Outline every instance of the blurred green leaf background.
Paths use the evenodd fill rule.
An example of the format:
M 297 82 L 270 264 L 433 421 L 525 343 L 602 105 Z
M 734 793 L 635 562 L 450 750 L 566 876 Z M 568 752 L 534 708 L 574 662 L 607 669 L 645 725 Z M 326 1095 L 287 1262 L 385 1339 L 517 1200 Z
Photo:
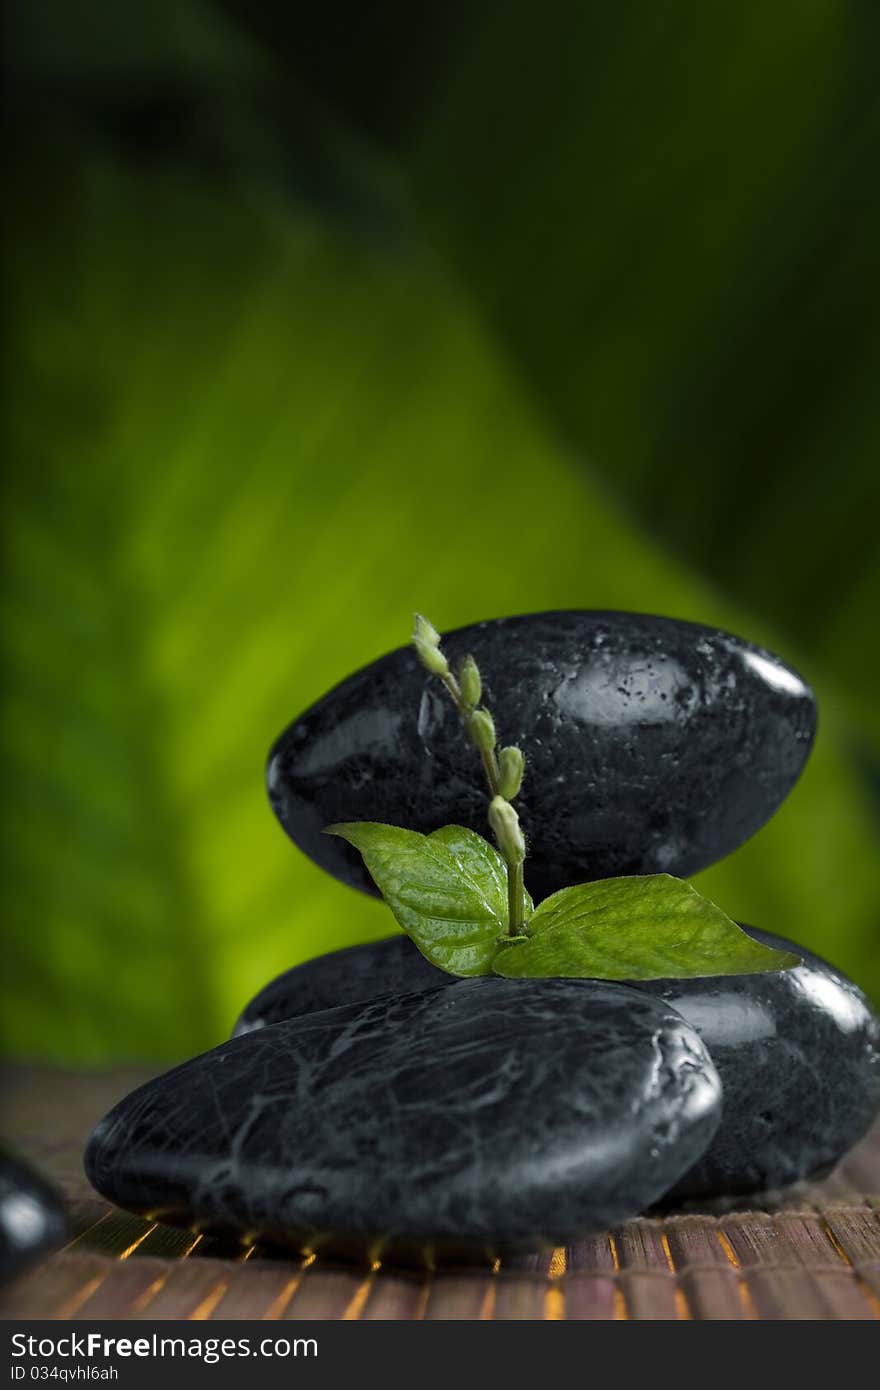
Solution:
M 305 10 L 274 0 L 15 1 L 8 13 L 7 369 L 2 592 L 3 1046 L 10 1053 L 72 1061 L 180 1057 L 220 1041 L 248 997 L 274 973 L 321 951 L 388 933 L 387 910 L 327 878 L 286 841 L 264 797 L 264 754 L 281 727 L 349 671 L 406 640 L 414 607 L 445 628 L 496 614 L 556 607 L 621 607 L 720 624 L 773 647 L 810 679 L 820 697 L 820 741 L 800 785 L 758 837 L 698 880 L 730 913 L 818 948 L 880 995 L 880 718 L 877 703 L 880 200 L 872 159 L 880 137 L 877 7 L 856 0 L 643 4 L 455 3 L 430 11 L 393 2 Z

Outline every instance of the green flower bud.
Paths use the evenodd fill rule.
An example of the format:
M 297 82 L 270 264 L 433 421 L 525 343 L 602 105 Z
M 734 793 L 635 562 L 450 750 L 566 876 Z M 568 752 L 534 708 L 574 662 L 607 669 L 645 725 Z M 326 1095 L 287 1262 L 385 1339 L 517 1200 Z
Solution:
M 458 675 L 458 681 L 463 702 L 473 710 L 479 703 L 482 693 L 482 683 L 478 667 L 473 657 L 468 655 L 461 664 Z
M 413 644 L 420 660 L 425 669 L 432 675 L 443 677 L 449 674 L 448 662 L 439 647 L 416 635 L 413 639 Z
M 487 709 L 477 709 L 471 715 L 469 721 L 469 728 L 475 746 L 482 752 L 489 753 L 494 750 L 496 742 L 496 734 L 494 720 Z
M 415 613 L 415 627 L 413 639 L 416 644 L 420 642 L 435 647 L 439 647 L 441 640 L 440 635 L 430 622 L 420 614 Z
M 501 796 L 511 801 L 518 795 L 522 784 L 525 762 L 524 756 L 520 748 L 515 746 L 502 748 L 498 757 L 500 777 L 500 784 L 499 788 Z
M 515 809 L 502 796 L 495 796 L 490 804 L 488 815 L 490 824 L 502 854 L 508 863 L 520 863 L 524 860 L 526 851 L 525 841 Z

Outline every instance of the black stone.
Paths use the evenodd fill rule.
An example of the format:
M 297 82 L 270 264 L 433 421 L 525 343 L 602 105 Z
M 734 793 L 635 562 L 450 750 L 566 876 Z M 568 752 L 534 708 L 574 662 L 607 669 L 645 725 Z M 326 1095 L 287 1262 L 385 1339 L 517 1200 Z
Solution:
M 66 1231 L 66 1221 L 61 1200 L 49 1183 L 19 1158 L 2 1148 L 0 1152 L 0 1284 L 13 1278 L 62 1242 Z
M 788 971 L 728 977 L 644 982 L 639 986 L 679 1011 L 701 1035 L 721 1075 L 724 1093 L 722 1122 L 711 1144 L 663 1200 L 665 1205 L 705 1198 L 748 1196 L 826 1173 L 866 1132 L 880 1109 L 880 1021 L 861 989 L 819 957 L 784 938 L 746 926 L 749 934 L 766 945 L 801 954 L 804 963 Z
M 319 956 L 290 969 L 267 984 L 242 1011 L 233 1031 L 235 1037 L 266 1025 L 328 1009 L 370 1000 L 379 995 L 420 992 L 459 982 L 457 978 L 434 966 L 423 957 L 407 935 L 401 935 L 347 948 Z
M 457 630 L 443 639 L 453 666 L 469 651 L 476 655 L 501 741 L 521 745 L 529 761 L 523 792 L 517 804 L 529 843 L 529 886 L 536 900 L 573 883 L 606 876 L 664 871 L 687 877 L 739 847 L 773 814 L 796 782 L 811 748 L 817 718 L 813 696 L 803 681 L 774 655 L 730 634 L 695 624 L 627 613 L 574 611 L 494 620 Z M 355 849 L 322 831 L 334 821 L 378 820 L 425 832 L 456 822 L 487 835 L 485 786 L 479 759 L 463 734 L 457 712 L 436 678 L 427 677 L 411 648 L 400 648 L 348 678 L 290 725 L 270 751 L 266 778 L 271 804 L 287 833 L 306 854 L 339 879 L 367 891 L 375 891 Z
M 699 1032 L 719 1071 L 724 1089 L 722 1121 L 714 1139 L 665 1200 L 671 1203 L 727 1196 L 748 1196 L 827 1172 L 869 1128 L 880 1107 L 880 1021 L 861 989 L 815 954 L 785 938 L 744 925 L 749 934 L 766 945 L 799 954 L 804 962 L 790 971 L 679 980 L 661 980 L 632 984 L 669 1004 Z M 407 937 L 400 936 L 318 958 L 282 974 L 263 989 L 245 1009 L 238 1026 L 256 1027 L 364 996 L 368 985 L 378 994 L 393 990 L 422 988 L 430 967 Z M 458 985 L 456 978 L 439 973 L 444 983 Z
M 404 1259 L 491 1257 L 496 1252 L 561 1244 L 633 1216 L 665 1192 L 707 1145 L 718 1122 L 720 1086 L 711 1061 L 695 1032 L 661 1002 L 622 985 L 578 981 L 521 982 L 482 978 L 415 995 L 391 996 L 267 1027 L 230 1041 L 133 1092 L 97 1126 L 86 1151 L 86 1171 L 94 1186 L 109 1199 L 136 1212 L 216 1233 L 347 1255 Z

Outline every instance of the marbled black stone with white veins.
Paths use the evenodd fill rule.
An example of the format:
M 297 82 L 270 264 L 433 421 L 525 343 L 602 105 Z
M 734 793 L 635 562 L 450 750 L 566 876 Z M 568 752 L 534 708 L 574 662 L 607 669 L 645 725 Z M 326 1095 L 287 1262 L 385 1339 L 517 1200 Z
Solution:
M 528 758 L 525 782 L 517 804 L 529 844 L 529 884 L 536 901 L 565 886 L 599 877 L 664 871 L 687 877 L 736 849 L 773 815 L 796 781 L 810 752 L 816 721 L 815 699 L 801 678 L 772 653 L 725 632 L 687 622 L 627 613 L 571 611 L 493 620 L 450 632 L 442 641 L 453 668 L 467 652 L 474 654 L 484 678 L 484 696 L 503 742 L 520 744 Z M 439 682 L 424 672 L 412 648 L 400 648 L 348 678 L 289 726 L 270 752 L 266 777 L 271 804 L 287 833 L 318 864 L 346 883 L 374 891 L 359 855 L 350 845 L 321 833 L 333 821 L 374 820 L 427 832 L 455 822 L 487 835 L 486 792 L 480 760 L 463 734 L 457 712 Z
M 61 1243 L 66 1231 L 66 1220 L 60 1197 L 45 1179 L 25 1162 L 4 1149 L 0 1149 L 0 1283 L 4 1283 L 18 1274 Z
M 389 1258 L 482 1258 L 499 1251 L 557 1245 L 631 1217 L 657 1199 L 701 1154 L 718 1124 L 721 1085 L 697 1033 L 662 1002 L 621 985 L 563 980 L 528 982 L 481 978 L 436 991 L 382 998 L 281 1023 L 236 1038 L 145 1085 L 122 1101 L 95 1129 L 86 1152 L 86 1173 L 99 1192 L 125 1208 L 175 1223 L 306 1249 Z
M 713 1140 L 669 1196 L 669 1202 L 754 1194 L 827 1171 L 866 1132 L 880 1108 L 880 1021 L 862 991 L 841 972 L 790 940 L 746 926 L 747 933 L 765 944 L 801 955 L 804 963 L 787 972 L 644 982 L 632 986 L 661 998 L 683 1016 L 702 1037 L 720 1073 L 724 1090 L 722 1122 Z M 406 936 L 325 955 L 282 974 L 264 988 L 244 1009 L 237 1028 L 252 1028 L 364 997 L 368 986 L 376 993 L 429 987 L 431 968 Z M 436 971 L 441 983 L 458 986 L 456 978 Z

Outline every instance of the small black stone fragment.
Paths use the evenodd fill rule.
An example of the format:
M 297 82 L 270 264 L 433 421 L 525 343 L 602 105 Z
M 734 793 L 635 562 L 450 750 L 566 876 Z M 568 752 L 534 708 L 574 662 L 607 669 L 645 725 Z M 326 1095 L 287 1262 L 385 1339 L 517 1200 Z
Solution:
M 60 1244 L 65 1236 L 66 1220 L 61 1199 L 48 1182 L 26 1163 L 3 1148 L 0 1152 L 0 1283 L 7 1282 Z

